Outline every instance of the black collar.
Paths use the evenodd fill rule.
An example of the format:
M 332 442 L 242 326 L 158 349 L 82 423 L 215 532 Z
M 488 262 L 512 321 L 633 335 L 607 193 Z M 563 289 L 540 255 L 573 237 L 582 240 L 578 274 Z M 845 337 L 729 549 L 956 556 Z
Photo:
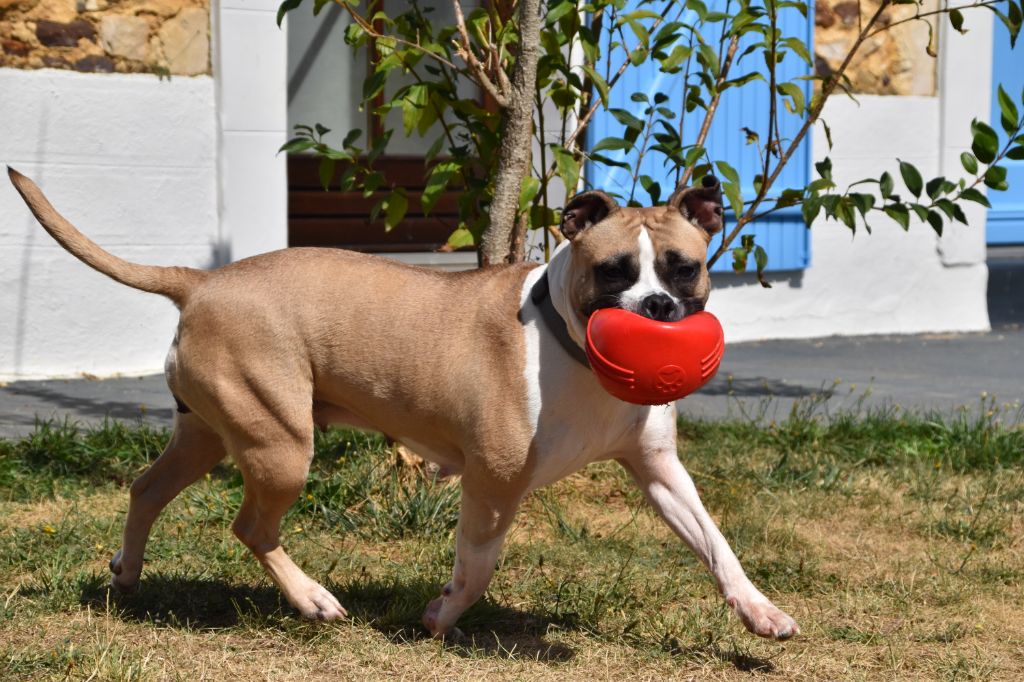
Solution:
M 530 296 L 531 300 L 538 308 L 542 322 L 552 334 L 565 351 L 575 360 L 589 369 L 590 367 L 585 351 L 570 336 L 567 325 L 564 319 L 555 308 L 551 300 L 549 284 L 547 272 L 545 271 L 532 288 Z

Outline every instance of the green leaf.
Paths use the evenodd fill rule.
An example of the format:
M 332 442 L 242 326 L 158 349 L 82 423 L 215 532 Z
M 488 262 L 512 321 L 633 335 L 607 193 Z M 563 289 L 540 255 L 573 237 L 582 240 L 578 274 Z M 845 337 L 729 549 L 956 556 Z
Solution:
M 548 26 L 553 26 L 561 18 L 576 10 L 576 4 L 570 0 L 566 0 L 550 8 L 544 22 Z
M 781 44 L 787 47 L 795 53 L 809 66 L 813 66 L 813 60 L 805 43 L 797 37 L 788 37 L 781 40 Z
M 396 188 L 388 198 L 385 213 L 385 232 L 389 231 L 395 227 L 404 217 L 407 211 L 408 205 L 408 197 L 405 189 L 401 188 Z
M 763 288 L 771 288 L 771 284 L 765 279 L 764 275 L 768 262 L 768 256 L 765 250 L 760 245 L 756 245 L 754 249 L 754 257 L 756 266 L 757 276 L 759 282 Z
M 334 175 L 336 162 L 334 160 L 324 156 L 320 161 L 318 169 L 319 179 L 324 190 L 328 189 Z
M 891 175 L 887 172 L 883 172 L 879 181 L 880 191 L 883 198 L 888 198 L 892 196 L 894 188 L 894 182 Z
M 960 199 L 971 201 L 982 205 L 988 208 L 992 207 L 987 197 L 978 190 L 974 188 L 967 188 L 960 195 Z
M 1024 160 L 1024 146 L 1018 146 L 1012 148 L 1008 150 L 1006 154 L 1006 158 L 1017 161 Z
M 277 26 L 280 28 L 286 13 L 297 8 L 300 6 L 303 0 L 284 0 L 279 7 L 276 17 Z
M 930 210 L 927 217 L 927 221 L 938 235 L 942 237 L 943 231 L 943 222 L 941 214 L 933 210 Z
M 559 176 L 562 180 L 567 192 L 571 193 L 575 191 L 578 183 L 580 172 L 580 164 L 575 158 L 573 154 L 560 145 L 550 145 L 555 158 L 557 171 Z
M 724 161 L 716 161 L 715 164 L 718 170 L 726 180 L 737 185 L 738 186 L 740 181 L 738 173 L 731 165 Z
M 862 193 L 850 193 L 848 196 L 852 206 L 855 208 L 864 216 L 873 208 L 875 198 L 873 195 Z
M 735 272 L 740 273 L 745 272 L 747 268 L 748 251 L 741 247 L 732 248 L 733 260 L 732 268 Z
M 977 173 L 978 169 L 978 164 L 976 158 L 968 152 L 964 152 L 960 155 L 960 159 L 965 171 L 973 175 Z
M 452 232 L 447 241 L 447 246 L 453 249 L 458 249 L 474 245 L 475 241 L 474 236 L 471 231 L 463 227 L 461 227 Z
M 624 151 L 631 149 L 633 144 L 623 139 L 619 138 L 608 137 L 601 140 L 591 149 L 591 154 L 597 153 L 605 150 Z
M 821 200 L 817 195 L 813 195 L 806 198 L 803 202 L 801 209 L 802 216 L 806 226 L 810 227 L 814 220 L 820 212 L 821 206 Z
M 424 214 L 428 214 L 433 211 L 434 207 L 451 180 L 459 172 L 459 163 L 451 161 L 439 163 L 433 167 L 421 196 L 421 203 Z
M 351 129 L 346 135 L 341 146 L 346 149 L 352 146 L 355 142 L 362 134 L 362 129 Z
M 893 204 L 884 207 L 884 212 L 893 219 L 906 231 L 909 229 L 909 211 L 906 206 L 899 204 Z
M 992 128 L 983 122 L 974 119 L 971 125 L 973 138 L 972 143 L 972 150 L 977 159 L 983 163 L 988 164 L 994 160 L 997 154 L 998 148 L 998 136 Z
M 999 191 L 1006 191 L 1009 187 L 1006 181 L 1007 173 L 1006 167 L 1002 166 L 990 166 L 986 172 L 984 178 L 984 184 L 990 188 Z
M 736 218 L 743 214 L 743 203 L 739 183 L 727 182 L 722 184 L 722 188 L 729 202 L 731 208 Z
M 822 178 L 831 181 L 832 179 L 832 163 L 829 157 L 827 157 L 819 162 L 815 162 L 815 168 L 821 177 Z
M 529 176 L 523 179 L 519 200 L 519 212 L 526 211 L 530 204 L 538 193 L 541 185 L 540 180 L 533 176 Z
M 317 144 L 312 140 L 302 137 L 296 137 L 283 144 L 277 152 L 294 153 L 304 151 L 313 147 Z
M 946 182 L 945 178 L 940 176 L 932 179 L 926 184 L 925 191 L 928 196 L 933 199 L 936 199 L 948 183 Z
M 644 122 L 626 110 L 617 108 L 615 109 L 609 109 L 609 113 L 620 123 L 628 129 L 638 132 L 642 132 L 645 126 Z
M 662 71 L 668 73 L 675 73 L 681 70 L 683 64 L 688 61 L 692 53 L 692 49 L 685 45 L 676 45 L 668 56 L 660 62 Z
M 949 19 L 952 26 L 956 31 L 962 34 L 964 33 L 963 26 L 963 14 L 957 9 L 952 9 L 949 14 Z
M 803 90 L 798 84 L 791 82 L 778 84 L 777 87 L 779 94 L 790 97 L 792 102 L 785 102 L 787 108 L 791 113 L 802 114 L 804 110 L 805 99 Z
M 607 83 L 595 70 L 590 64 L 585 64 L 580 67 L 597 89 L 603 106 L 607 108 L 609 103 L 608 97 L 609 95 L 609 87 Z
M 911 193 L 916 197 L 920 197 L 923 187 L 923 180 L 921 175 L 915 166 L 907 162 L 901 161 L 899 163 L 901 175 L 906 186 Z
M 1012 99 L 1005 91 L 1000 84 L 997 90 L 997 98 L 1001 113 L 1001 124 L 1005 131 L 1010 135 L 1016 134 L 1019 115 L 1018 109 Z

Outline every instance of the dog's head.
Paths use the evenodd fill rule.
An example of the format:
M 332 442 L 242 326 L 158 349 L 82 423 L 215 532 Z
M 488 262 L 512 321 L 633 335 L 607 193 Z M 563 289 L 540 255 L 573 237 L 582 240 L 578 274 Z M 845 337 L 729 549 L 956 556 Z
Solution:
M 723 228 L 722 188 L 714 176 L 706 176 L 701 185 L 676 191 L 664 206 L 645 208 L 621 208 L 611 196 L 599 191 L 584 192 L 574 197 L 563 211 L 561 231 L 572 244 L 572 257 L 569 299 L 575 313 L 585 322 L 593 312 L 602 308 L 619 307 L 655 320 L 676 321 L 689 314 L 703 309 L 711 289 L 706 263 L 708 246 L 713 235 Z

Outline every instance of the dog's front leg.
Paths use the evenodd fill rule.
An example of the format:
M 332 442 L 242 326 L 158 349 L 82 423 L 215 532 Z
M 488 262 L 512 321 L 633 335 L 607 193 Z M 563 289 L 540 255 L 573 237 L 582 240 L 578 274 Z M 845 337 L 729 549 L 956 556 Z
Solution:
M 649 501 L 675 533 L 685 542 L 712 573 L 722 594 L 749 631 L 760 636 L 784 640 L 800 632 L 795 620 L 779 609 L 752 584 L 745 574 L 737 558 L 700 500 L 694 483 L 680 462 L 675 449 L 675 431 L 673 427 L 671 439 L 664 438 L 619 461 L 633 476 Z
M 440 637 L 451 633 L 458 618 L 484 594 L 494 573 L 496 562 L 509 527 L 519 505 L 521 493 L 510 494 L 505 490 L 495 490 L 463 478 L 460 514 L 456 532 L 456 555 L 452 580 L 443 587 L 441 596 L 431 602 L 422 617 L 422 622 L 434 637 Z

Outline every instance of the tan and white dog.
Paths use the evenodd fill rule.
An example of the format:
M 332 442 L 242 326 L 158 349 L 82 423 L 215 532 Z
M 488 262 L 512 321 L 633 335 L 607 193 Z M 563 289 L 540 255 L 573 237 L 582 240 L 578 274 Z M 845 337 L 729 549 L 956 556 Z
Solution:
M 137 587 L 150 528 L 165 505 L 229 454 L 244 477 L 244 500 L 232 528 L 297 610 L 306 618 L 329 620 L 347 615 L 335 597 L 294 564 L 278 541 L 281 518 L 303 490 L 312 456 L 314 426 L 340 424 L 380 431 L 450 471 L 461 473 L 462 494 L 453 576 L 426 610 L 422 621 L 434 636 L 450 633 L 460 615 L 486 592 L 506 533 L 524 496 L 597 460 L 615 459 L 629 471 L 656 510 L 711 571 L 724 597 L 751 633 L 783 640 L 799 632 L 794 620 L 772 604 L 750 581 L 701 501 L 677 455 L 675 407 L 645 407 L 621 402 L 604 392 L 579 356 L 588 317 L 597 308 L 619 306 L 658 319 L 677 319 L 704 306 L 711 288 L 705 262 L 710 236 L 722 228 L 721 191 L 716 179 L 675 193 L 664 207 L 622 208 L 601 191 L 579 194 L 563 211 L 562 231 L 567 238 L 546 266 L 501 266 L 452 274 L 411 267 L 378 257 L 332 249 L 289 249 L 253 257 L 211 271 L 132 264 L 104 251 L 58 214 L 33 182 L 9 168 L 10 178 L 44 228 L 75 257 L 125 285 L 169 297 L 180 309 L 180 322 L 166 362 L 166 379 L 180 407 L 166 451 L 132 485 L 122 548 L 111 560 L 112 585 L 124 591 Z

